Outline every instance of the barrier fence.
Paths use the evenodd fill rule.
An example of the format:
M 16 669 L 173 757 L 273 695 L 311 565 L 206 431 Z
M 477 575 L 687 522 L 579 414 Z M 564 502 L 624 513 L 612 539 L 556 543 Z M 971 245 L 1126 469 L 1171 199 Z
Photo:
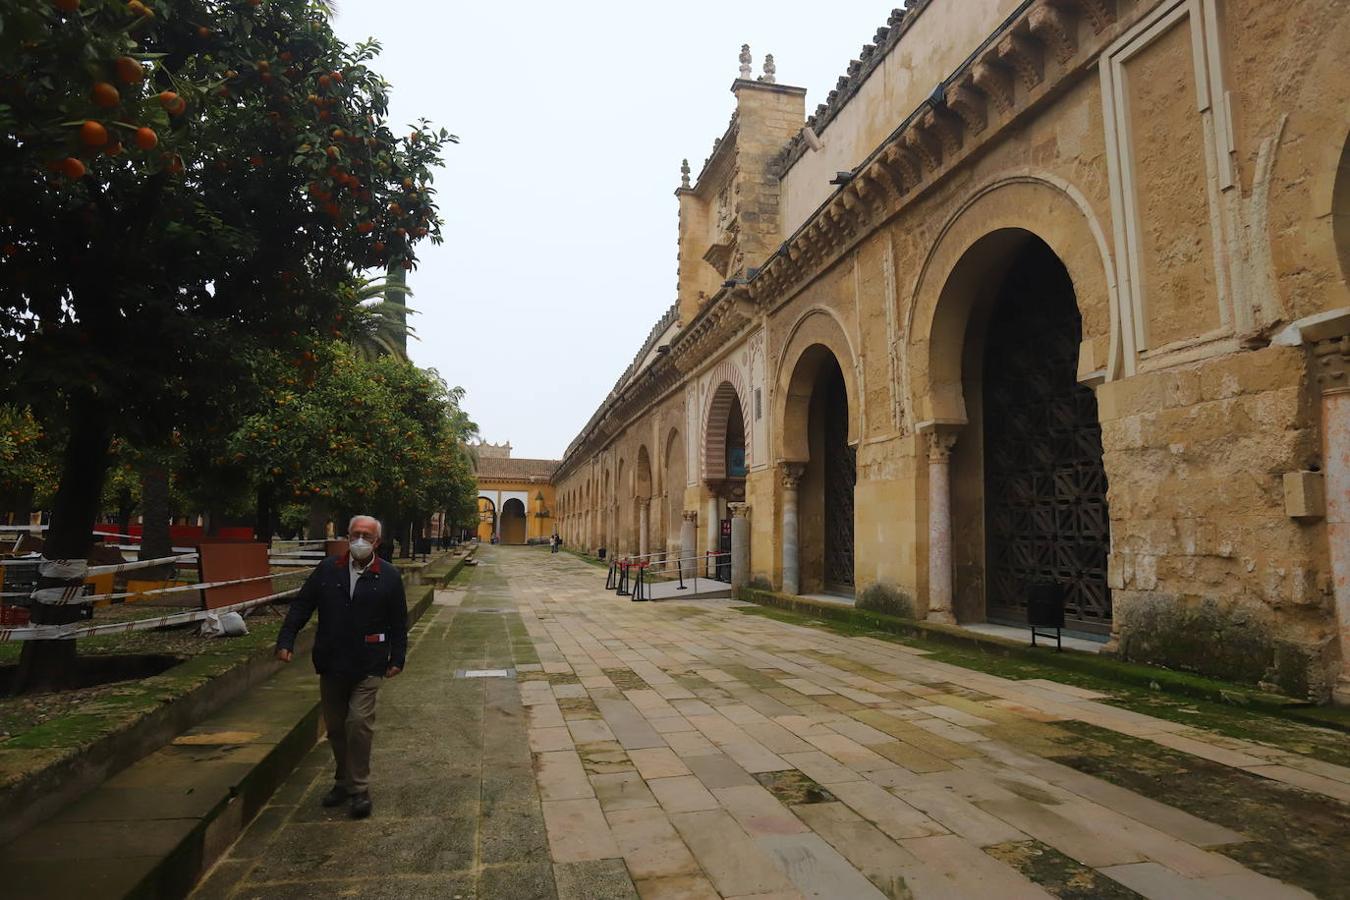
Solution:
M 727 583 L 720 575 L 726 570 L 729 574 L 730 551 L 707 551 L 703 554 L 674 558 L 659 553 L 634 556 L 616 557 L 612 560 L 608 572 L 605 589 L 615 591 L 617 596 L 629 596 L 634 602 L 651 600 L 651 586 L 657 583 L 679 582 L 676 590 L 687 590 L 686 576 L 693 582 L 693 589 L 697 594 L 699 578 Z M 704 574 L 698 574 L 701 563 Z
M 87 560 L 50 560 L 36 552 L 0 561 L 5 590 L 0 591 L 0 642 L 30 640 L 67 640 L 95 635 L 147 630 L 195 622 L 226 612 L 247 610 L 293 596 L 300 589 L 295 579 L 304 577 L 324 554 L 303 549 L 312 542 L 290 542 L 296 549 L 273 556 L 262 543 L 222 542 L 159 558 L 89 566 Z M 167 605 L 184 606 L 177 596 L 200 594 L 199 608 L 91 625 L 94 609 L 123 604 L 162 601 Z M 30 610 L 37 606 L 81 606 L 81 619 L 60 625 L 29 624 Z M 117 578 L 146 569 L 170 569 L 168 576 L 139 581 L 128 577 L 119 591 Z M 39 578 L 60 579 L 66 583 L 39 588 Z M 215 579 L 203 580 L 203 554 L 208 565 L 205 575 L 216 574 Z M 184 579 L 181 569 L 197 570 Z M 303 567 L 277 572 L 276 568 Z

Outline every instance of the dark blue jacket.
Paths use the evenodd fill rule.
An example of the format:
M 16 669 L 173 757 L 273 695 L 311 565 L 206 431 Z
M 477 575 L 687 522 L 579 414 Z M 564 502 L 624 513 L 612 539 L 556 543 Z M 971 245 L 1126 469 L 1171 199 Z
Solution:
M 391 563 L 376 557 L 358 580 L 354 594 L 351 590 L 349 559 L 344 555 L 325 558 L 314 570 L 290 605 L 277 639 L 277 649 L 293 650 L 297 634 L 317 609 L 319 616 L 312 656 L 316 672 L 321 675 L 358 678 L 370 675 L 383 675 L 389 666 L 405 667 L 407 640 L 407 607 L 401 575 Z

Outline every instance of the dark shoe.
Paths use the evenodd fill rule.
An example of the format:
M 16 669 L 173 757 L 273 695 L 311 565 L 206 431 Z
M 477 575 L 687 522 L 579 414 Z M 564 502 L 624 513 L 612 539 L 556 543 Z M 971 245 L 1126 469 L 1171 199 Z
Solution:
M 363 819 L 369 817 L 372 812 L 372 803 L 368 793 L 357 794 L 352 796 L 350 810 L 352 819 Z
M 321 800 L 321 805 L 326 808 L 330 808 L 338 806 L 342 804 L 348 800 L 350 795 L 346 789 L 340 786 L 334 786 L 329 792 L 325 794 Z

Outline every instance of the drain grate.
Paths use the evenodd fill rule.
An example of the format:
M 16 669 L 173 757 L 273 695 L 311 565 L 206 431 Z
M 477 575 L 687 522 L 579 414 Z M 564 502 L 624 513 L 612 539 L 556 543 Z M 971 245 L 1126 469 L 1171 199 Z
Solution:
M 454 677 L 457 678 L 514 678 L 516 674 L 515 668 L 501 668 L 497 669 L 475 669 L 457 670 Z

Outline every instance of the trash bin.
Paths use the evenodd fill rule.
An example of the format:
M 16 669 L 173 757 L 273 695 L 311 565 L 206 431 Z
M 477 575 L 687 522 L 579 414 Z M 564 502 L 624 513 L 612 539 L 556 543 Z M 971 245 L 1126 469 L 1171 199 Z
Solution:
M 1050 581 L 1030 584 L 1027 593 L 1027 614 L 1028 624 L 1031 630 L 1031 646 L 1036 647 L 1036 637 L 1054 637 L 1056 641 L 1056 650 L 1062 650 L 1062 638 L 1061 631 L 1064 626 L 1065 586 Z M 1038 632 L 1038 628 L 1054 629 L 1054 634 Z
M 599 559 L 604 560 L 606 557 L 606 548 L 602 547 L 597 550 L 597 555 Z
M 1043 582 L 1029 585 L 1027 607 L 1028 625 L 1034 628 L 1064 628 L 1064 586 L 1056 583 Z

